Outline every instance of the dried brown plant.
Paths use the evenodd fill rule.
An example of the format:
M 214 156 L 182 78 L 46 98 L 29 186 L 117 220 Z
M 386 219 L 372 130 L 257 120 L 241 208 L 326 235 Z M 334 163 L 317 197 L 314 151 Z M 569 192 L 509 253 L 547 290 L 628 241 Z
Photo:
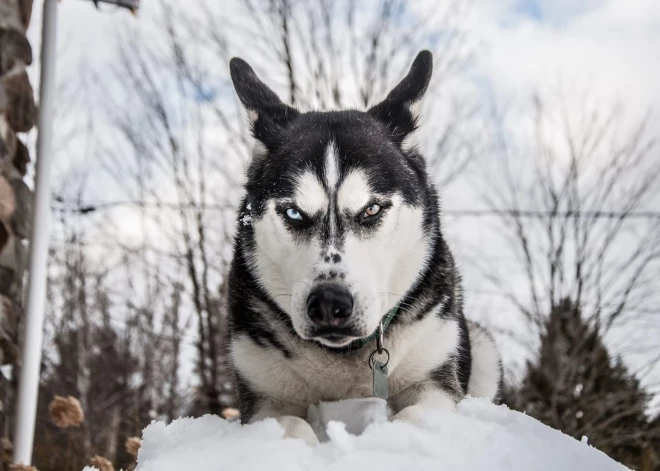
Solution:
M 125 445 L 126 451 L 132 456 L 137 457 L 139 450 L 141 446 L 141 439 L 137 437 L 130 437 L 126 439 Z
M 51 419 L 56 426 L 60 428 L 65 428 L 74 426 L 77 427 L 84 421 L 84 412 L 78 400 L 71 396 L 65 397 L 56 395 L 51 402 L 49 406 L 49 412 Z
M 95 456 L 91 458 L 90 463 L 101 471 L 116 471 L 111 461 L 99 455 L 95 455 Z

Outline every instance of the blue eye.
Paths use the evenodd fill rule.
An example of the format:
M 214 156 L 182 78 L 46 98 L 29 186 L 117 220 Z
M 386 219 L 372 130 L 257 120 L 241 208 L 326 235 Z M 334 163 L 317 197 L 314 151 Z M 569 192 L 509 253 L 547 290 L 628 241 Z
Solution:
M 286 211 L 286 217 L 292 220 L 302 221 L 303 219 L 302 215 L 299 211 L 294 208 L 288 208 Z

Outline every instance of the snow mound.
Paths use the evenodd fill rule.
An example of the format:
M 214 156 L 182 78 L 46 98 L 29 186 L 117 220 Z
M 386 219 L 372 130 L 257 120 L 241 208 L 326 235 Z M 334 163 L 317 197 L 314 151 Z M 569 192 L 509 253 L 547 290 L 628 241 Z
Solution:
M 551 471 L 622 471 L 627 469 L 598 450 L 546 426 L 528 416 L 480 399 L 467 399 L 458 406 L 458 413 L 431 411 L 420 427 L 398 422 L 388 422 L 369 425 L 361 436 L 350 435 L 342 422 L 330 422 L 326 430 L 330 441 L 311 448 L 299 440 L 282 438 L 283 430 L 275 420 L 269 419 L 245 426 L 208 415 L 198 419 L 182 418 L 167 425 L 163 422 L 154 422 L 144 430 L 142 446 L 139 453 L 137 471 L 179 471 L 185 469 L 200 471 L 261 470 L 320 470 L 363 471 L 367 469 L 388 470 L 428 470 Z

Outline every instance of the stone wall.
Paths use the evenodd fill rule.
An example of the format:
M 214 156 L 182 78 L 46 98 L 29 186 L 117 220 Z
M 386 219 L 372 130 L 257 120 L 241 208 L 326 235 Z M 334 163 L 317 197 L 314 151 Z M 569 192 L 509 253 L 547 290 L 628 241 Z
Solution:
M 33 56 L 31 47 L 26 37 L 26 32 L 31 16 L 32 0 L 0 0 L 0 367 L 0 437 L 8 438 L 11 431 L 11 419 L 16 382 L 13 372 L 19 361 L 18 337 L 22 290 L 22 282 L 26 260 L 26 243 L 30 220 L 31 192 L 24 180 L 30 157 L 24 142 L 26 133 L 35 125 L 37 113 L 33 90 L 25 68 L 32 64 Z M 4 440 L 0 450 L 0 463 L 8 457 L 2 456 L 10 443 Z

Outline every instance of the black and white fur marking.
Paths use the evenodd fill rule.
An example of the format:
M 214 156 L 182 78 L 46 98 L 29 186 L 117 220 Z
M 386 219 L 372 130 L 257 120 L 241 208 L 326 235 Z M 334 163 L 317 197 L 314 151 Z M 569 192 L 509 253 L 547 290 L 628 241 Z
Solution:
M 374 346 L 370 345 L 357 349 L 352 342 L 373 333 L 390 308 L 400 306 L 384 337 L 391 356 L 389 366 L 389 403 L 399 419 L 417 421 L 427 408 L 453 409 L 466 394 L 497 400 L 500 393 L 501 371 L 499 356 L 491 337 L 482 328 L 468 323 L 463 315 L 460 277 L 441 231 L 438 196 L 428 176 L 422 154 L 404 144 L 417 127 L 417 108 L 430 82 L 433 56 L 425 50 L 417 56 L 408 74 L 382 102 L 365 112 L 354 110 L 304 113 L 282 103 L 243 60 L 236 58 L 229 64 L 235 89 L 246 110 L 257 145 L 247 174 L 246 195 L 240 207 L 234 257 L 230 275 L 230 347 L 243 423 L 270 417 L 278 418 L 291 436 L 302 436 L 312 443 L 303 421 L 310 403 L 372 396 L 371 373 L 366 361 Z

